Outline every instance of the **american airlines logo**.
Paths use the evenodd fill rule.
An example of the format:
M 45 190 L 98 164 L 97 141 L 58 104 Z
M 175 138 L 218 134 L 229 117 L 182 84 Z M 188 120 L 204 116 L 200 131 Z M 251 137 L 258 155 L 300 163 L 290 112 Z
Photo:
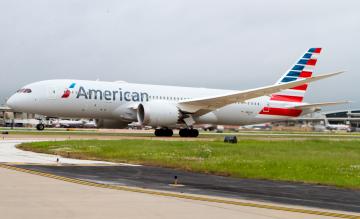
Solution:
M 73 89 L 75 87 L 76 83 L 72 83 L 69 87 L 63 94 L 61 98 L 68 98 L 69 97 L 71 93 L 70 89 Z
M 149 96 L 148 93 L 144 92 L 129 91 L 125 91 L 120 88 L 117 90 L 110 90 L 90 89 L 86 89 L 82 86 L 80 86 L 76 97 L 77 99 L 82 98 L 91 100 L 92 99 L 98 100 L 115 101 L 117 100 L 122 101 L 144 102 L 149 100 Z

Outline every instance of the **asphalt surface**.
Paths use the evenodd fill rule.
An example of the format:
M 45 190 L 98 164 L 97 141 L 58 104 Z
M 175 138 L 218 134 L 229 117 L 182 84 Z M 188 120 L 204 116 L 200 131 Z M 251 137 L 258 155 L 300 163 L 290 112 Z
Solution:
M 360 212 L 360 190 L 353 190 L 343 189 L 327 186 L 283 182 L 263 180 L 242 179 L 193 173 L 165 168 L 142 166 L 89 166 L 67 165 L 60 166 L 48 165 L 14 165 L 18 167 L 74 178 L 105 184 L 133 186 L 143 188 L 153 189 L 191 194 L 196 194 L 216 196 L 230 198 L 235 198 L 270 202 L 282 204 L 299 205 L 308 207 L 312 207 L 345 211 Z M 178 179 L 178 183 L 184 186 L 173 186 L 175 175 Z
M 216 219 L 220 218 L 233 219 L 243 218 L 260 219 L 299 219 L 310 218 L 315 219 L 335 217 L 346 218 L 358 218 L 358 214 L 347 214 L 344 212 L 315 211 L 318 209 L 284 209 L 285 206 L 278 207 L 274 205 L 263 207 L 251 205 L 249 207 L 249 202 L 241 204 L 229 204 L 221 202 L 215 202 L 210 200 L 204 201 L 192 199 L 178 198 L 174 196 L 147 194 L 140 192 L 117 190 L 94 186 L 85 185 L 81 183 L 72 181 L 71 183 L 61 180 L 27 173 L 17 170 L 6 168 L 0 168 L 0 192 L 1 196 L 0 203 L 1 218 L 7 219 L 49 219 L 47 218 L 56 219 L 71 218 L 82 219 L 93 219 L 104 218 L 108 219 L 129 218 L 140 219 L 144 218 L 151 219 L 165 219 L 169 218 L 176 219 L 192 219 L 197 218 Z

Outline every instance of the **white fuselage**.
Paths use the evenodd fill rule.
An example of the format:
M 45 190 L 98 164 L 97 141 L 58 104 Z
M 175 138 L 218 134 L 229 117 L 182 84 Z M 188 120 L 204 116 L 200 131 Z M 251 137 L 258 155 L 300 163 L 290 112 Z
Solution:
M 136 109 L 139 104 L 154 101 L 167 102 L 176 104 L 180 101 L 187 99 L 199 98 L 230 93 L 235 91 L 229 90 L 170 86 L 138 84 L 121 82 L 88 81 L 84 80 L 47 80 L 33 83 L 25 86 L 23 89 L 30 89 L 32 92 L 19 92 L 13 95 L 8 101 L 9 106 L 18 111 L 35 113 L 51 117 L 85 118 L 106 119 L 130 122 L 137 121 L 136 113 Z M 240 103 L 231 104 L 195 118 L 196 123 L 203 124 L 242 125 L 261 123 L 288 119 L 295 116 L 281 115 L 273 115 L 259 114 L 263 109 L 268 107 L 281 108 L 292 106 L 296 103 L 288 103 L 273 101 L 267 96 L 263 96 Z

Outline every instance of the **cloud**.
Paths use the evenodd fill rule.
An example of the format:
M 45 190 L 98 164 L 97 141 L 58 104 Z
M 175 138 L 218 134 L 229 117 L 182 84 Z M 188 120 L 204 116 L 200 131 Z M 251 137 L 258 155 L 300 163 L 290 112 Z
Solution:
M 98 78 L 109 81 L 122 80 L 131 82 L 232 89 L 242 89 L 266 85 L 275 82 L 308 47 L 321 46 L 325 49 L 318 62 L 317 72 L 325 72 L 345 69 L 349 71 L 342 76 L 313 84 L 306 97 L 306 101 L 313 102 L 348 99 L 356 101 L 360 97 L 355 89 L 360 78 L 357 60 L 359 56 L 360 15 L 357 10 L 360 5 L 357 1 L 336 2 L 304 0 L 295 4 L 289 1 L 171 1 L 113 1 L 4 1 L 0 3 L 0 25 L 1 29 L 0 42 L 0 103 L 21 86 L 39 80 L 59 78 L 69 78 L 94 80 Z M 360 103 L 355 102 L 351 107 L 359 107 Z

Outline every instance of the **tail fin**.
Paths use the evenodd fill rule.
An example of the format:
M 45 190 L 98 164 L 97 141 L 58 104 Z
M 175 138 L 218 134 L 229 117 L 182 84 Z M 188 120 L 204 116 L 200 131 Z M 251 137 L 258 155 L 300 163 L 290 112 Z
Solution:
M 298 80 L 298 79 L 311 77 L 315 66 L 317 62 L 317 57 L 321 52 L 322 48 L 310 48 L 293 66 L 293 67 L 286 72 L 275 84 L 280 84 Z M 273 94 L 269 100 L 275 101 L 290 102 L 302 102 L 308 86 L 308 84 L 305 84 L 288 89 L 282 91 L 278 93 Z

